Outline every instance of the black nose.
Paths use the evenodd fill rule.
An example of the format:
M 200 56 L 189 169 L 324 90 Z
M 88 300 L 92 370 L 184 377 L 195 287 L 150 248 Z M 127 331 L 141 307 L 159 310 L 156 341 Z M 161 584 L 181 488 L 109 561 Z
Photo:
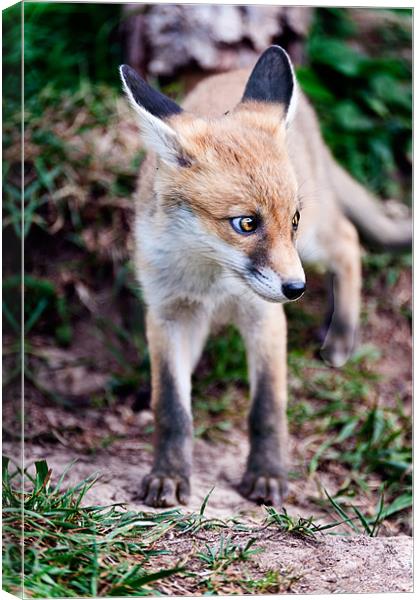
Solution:
M 306 286 L 304 282 L 300 281 L 288 281 L 282 285 L 282 291 L 286 298 L 290 300 L 294 300 L 300 297 L 304 293 Z

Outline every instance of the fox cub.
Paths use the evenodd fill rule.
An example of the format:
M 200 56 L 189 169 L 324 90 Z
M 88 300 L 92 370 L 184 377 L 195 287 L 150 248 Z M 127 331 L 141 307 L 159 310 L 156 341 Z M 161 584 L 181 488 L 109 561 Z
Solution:
M 234 322 L 246 344 L 252 401 L 249 417 L 250 450 L 240 492 L 257 503 L 280 504 L 287 493 L 286 346 L 286 322 L 282 304 L 299 299 L 307 288 L 302 261 L 322 263 L 333 276 L 333 303 L 321 354 L 329 365 L 340 366 L 349 358 L 355 344 L 360 304 L 361 275 L 360 248 L 356 228 L 374 243 L 396 248 L 410 245 L 412 228 L 408 219 L 397 222 L 387 217 L 379 203 L 335 162 L 322 140 L 315 114 L 298 87 L 290 60 L 284 49 L 273 45 L 264 52 L 251 72 L 245 70 L 214 76 L 200 83 L 186 99 L 182 107 L 152 88 L 126 64 L 120 70 L 124 89 L 137 114 L 143 143 L 149 152 L 141 171 L 136 208 L 136 268 L 147 306 L 147 332 L 152 368 L 152 403 L 155 419 L 154 466 L 142 482 L 141 495 L 147 505 L 162 507 L 189 501 L 192 455 L 191 376 L 210 330 L 215 326 Z

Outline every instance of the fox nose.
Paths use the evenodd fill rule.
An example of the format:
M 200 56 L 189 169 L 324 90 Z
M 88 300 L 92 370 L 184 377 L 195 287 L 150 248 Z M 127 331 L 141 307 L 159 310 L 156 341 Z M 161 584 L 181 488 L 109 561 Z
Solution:
M 290 300 L 294 300 L 300 297 L 304 293 L 306 286 L 304 282 L 296 280 L 292 281 L 285 282 L 282 286 L 282 291 L 286 298 Z

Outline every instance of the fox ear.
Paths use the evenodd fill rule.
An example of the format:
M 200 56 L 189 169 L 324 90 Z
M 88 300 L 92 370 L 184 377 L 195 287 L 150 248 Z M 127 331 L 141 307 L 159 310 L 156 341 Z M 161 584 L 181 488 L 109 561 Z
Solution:
M 291 120 L 295 111 L 297 96 L 297 89 L 296 80 L 293 67 L 290 58 L 284 49 L 279 46 L 272 45 L 260 57 L 253 70 L 248 81 L 241 102 L 256 101 L 270 103 L 276 103 L 283 106 L 285 113 L 285 122 L 288 124 Z
M 146 148 L 153 151 L 169 166 L 187 166 L 190 161 L 183 150 L 177 133 L 163 120 L 173 115 L 181 113 L 182 109 L 173 101 L 163 94 L 152 88 L 128 65 L 121 65 L 120 71 L 123 87 L 131 104 L 139 117 L 141 135 Z

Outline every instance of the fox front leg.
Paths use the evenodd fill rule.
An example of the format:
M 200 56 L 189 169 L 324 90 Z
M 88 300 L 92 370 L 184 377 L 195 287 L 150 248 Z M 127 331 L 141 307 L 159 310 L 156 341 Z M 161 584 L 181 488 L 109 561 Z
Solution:
M 282 305 L 265 305 L 263 312 L 256 318 L 242 318 L 239 325 L 246 342 L 252 401 L 249 417 L 249 433 L 250 449 L 245 473 L 240 486 L 241 493 L 246 497 L 260 504 L 279 505 L 287 495 L 287 449 L 286 382 L 286 322 Z
M 140 496 L 147 505 L 158 507 L 172 506 L 179 503 L 186 504 L 190 494 L 190 479 L 192 464 L 192 441 L 193 429 L 191 411 L 191 372 L 202 347 L 205 337 L 202 322 L 194 328 L 194 318 L 187 322 L 159 319 L 149 314 L 147 318 L 147 334 L 151 359 L 152 381 L 152 405 L 155 422 L 154 447 L 154 460 L 152 470 L 143 480 L 140 492 Z
M 147 505 L 158 507 L 172 506 L 180 502 L 186 505 L 190 492 L 190 485 L 189 480 L 191 472 L 192 456 L 192 418 L 185 401 L 182 397 L 172 369 L 166 361 L 160 361 L 156 364 L 155 359 L 152 367 L 153 377 L 152 403 L 155 423 L 154 444 L 154 461 L 152 471 L 143 479 L 140 496 Z
M 152 470 L 142 481 L 140 496 L 147 505 L 158 507 L 172 506 L 178 503 L 186 503 L 190 493 L 190 478 L 192 459 L 192 420 L 190 406 L 190 371 L 187 359 L 182 367 L 177 360 L 177 351 L 181 350 L 185 353 L 183 332 L 178 324 L 169 325 L 164 319 L 160 319 L 148 314 L 147 319 L 147 332 L 151 361 L 152 389 L 152 406 L 155 424 L 154 439 L 154 458 Z

